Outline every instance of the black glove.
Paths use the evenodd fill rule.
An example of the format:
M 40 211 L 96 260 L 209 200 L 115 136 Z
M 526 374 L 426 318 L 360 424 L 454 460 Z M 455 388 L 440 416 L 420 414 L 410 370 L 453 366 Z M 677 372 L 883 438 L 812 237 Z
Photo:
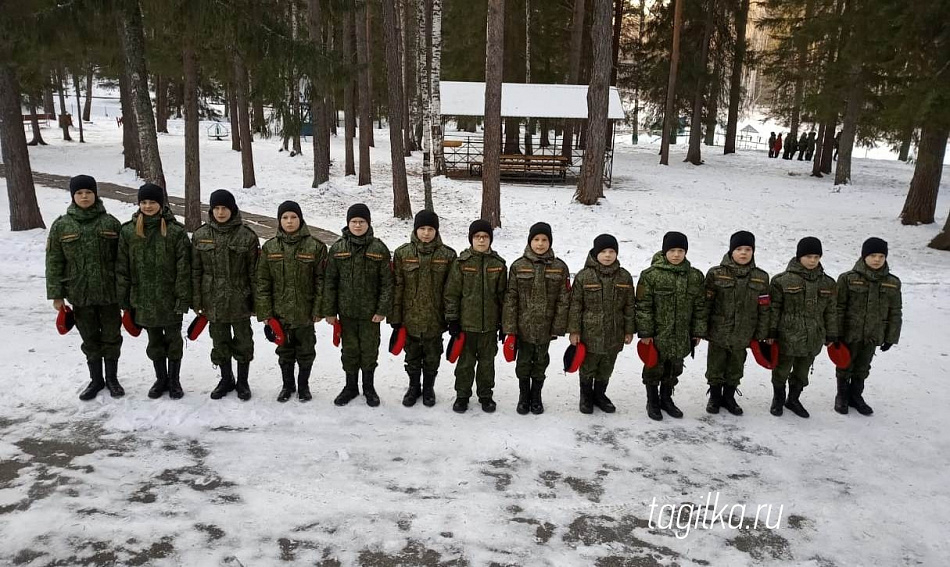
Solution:
M 504 342 L 506 336 L 501 325 L 499 325 L 498 328 L 498 342 Z
M 461 326 L 459 321 L 455 320 L 456 321 L 448 321 L 448 331 L 451 337 L 457 337 L 461 332 Z
M 392 323 L 390 324 L 392 328 L 392 329 L 397 331 L 403 326 L 402 323 Z
M 885 342 L 880 348 L 881 351 L 884 352 L 888 351 L 893 345 L 892 343 Z
M 840 339 L 837 337 L 826 337 L 826 344 L 832 344 L 837 348 L 841 347 Z

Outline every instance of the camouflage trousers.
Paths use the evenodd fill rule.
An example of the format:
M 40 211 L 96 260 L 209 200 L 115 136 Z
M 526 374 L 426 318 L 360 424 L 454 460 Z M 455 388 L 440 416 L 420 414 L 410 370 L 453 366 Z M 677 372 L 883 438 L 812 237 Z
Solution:
M 285 335 L 285 342 L 276 348 L 279 365 L 292 365 L 296 362 L 301 367 L 312 367 L 315 359 L 315 347 L 316 341 L 314 325 L 312 323 L 296 327 L 290 327 L 281 322 Z
M 710 386 L 738 386 L 744 374 L 744 367 L 747 356 L 747 349 L 733 350 L 721 347 L 713 343 L 708 343 L 708 349 L 706 379 Z
M 380 342 L 380 324 L 367 320 L 345 319 L 341 318 L 341 359 L 344 372 L 349 373 L 357 372 L 361 370 L 365 372 L 372 371 L 377 367 Z
M 791 386 L 798 386 L 803 389 L 809 385 L 808 375 L 815 359 L 815 356 L 788 356 L 780 353 L 778 363 L 775 369 L 772 370 L 772 376 L 771 380 L 773 385 L 785 387 L 786 382 Z
M 442 334 L 432 337 L 415 337 L 407 334 L 405 348 L 405 369 L 409 375 L 419 374 L 424 371 L 427 375 L 437 373 L 440 365 L 441 357 L 444 351 L 443 347 Z
M 253 335 L 250 318 L 232 323 L 209 323 L 209 330 L 212 341 L 211 361 L 216 366 L 221 366 L 229 363 L 233 357 L 238 363 L 248 363 L 252 361 L 254 352 Z
M 580 379 L 591 379 L 596 382 L 608 383 L 612 375 L 619 352 L 613 353 L 596 353 L 588 352 L 579 370 Z
M 73 308 L 75 323 L 82 340 L 81 348 L 88 361 L 95 361 L 100 359 L 117 360 L 120 356 L 120 351 L 123 340 L 121 334 L 121 312 L 118 304 L 108 305 L 77 307 Z
M 494 360 L 498 350 L 497 333 L 493 332 L 480 333 L 472 332 L 466 332 L 465 344 L 458 360 L 455 372 L 455 387 L 458 397 L 466 399 L 471 398 L 473 381 L 477 386 L 476 391 L 478 399 L 491 398 L 493 393 L 495 373 Z
M 657 365 L 652 368 L 647 368 L 644 366 L 642 373 L 642 380 L 644 384 L 654 386 L 659 384 L 674 386 L 678 385 L 678 379 L 682 374 L 684 370 L 684 359 L 668 359 L 659 361 Z
M 516 376 L 520 379 L 532 379 L 542 381 L 545 379 L 545 373 L 550 363 L 550 357 L 549 353 L 550 341 L 540 344 L 529 343 L 519 339 L 515 370 Z
M 847 345 L 851 355 L 851 365 L 845 369 L 837 369 L 836 374 L 837 378 L 841 378 L 846 380 L 850 383 L 863 381 L 867 379 L 869 375 L 871 366 L 871 362 L 876 352 L 876 345 L 872 343 L 857 343 Z
M 148 343 L 146 353 L 149 359 L 154 361 L 163 359 L 176 360 L 181 360 L 183 357 L 183 349 L 184 345 L 181 319 L 175 324 L 157 327 L 150 327 L 146 328 L 148 339 Z

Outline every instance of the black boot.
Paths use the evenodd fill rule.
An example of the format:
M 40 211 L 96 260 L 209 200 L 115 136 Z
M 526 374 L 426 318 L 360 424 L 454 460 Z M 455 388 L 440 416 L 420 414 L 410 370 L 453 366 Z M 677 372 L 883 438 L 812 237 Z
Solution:
M 168 387 L 169 397 L 172 399 L 180 399 L 183 397 L 184 393 L 180 383 L 180 379 L 181 360 L 168 360 Z
M 541 396 L 544 382 L 544 380 L 535 378 L 531 381 L 530 396 L 530 409 L 532 414 L 539 415 L 544 412 L 544 408 Z
M 217 400 L 222 398 L 235 389 L 235 381 L 230 360 L 226 363 L 219 366 L 220 369 L 221 377 L 217 385 L 210 394 L 211 399 Z
M 313 399 L 309 386 L 309 380 L 312 369 L 312 365 L 310 366 L 300 366 L 299 370 L 297 390 L 299 402 L 307 402 Z
M 434 391 L 434 385 L 437 374 L 437 372 L 433 372 L 423 371 L 422 399 L 425 406 L 430 407 L 434 406 L 436 402 L 436 397 Z
M 110 393 L 111 397 L 116 398 L 126 395 L 124 389 L 119 382 L 117 376 L 118 359 L 104 359 L 105 373 L 105 380 L 106 386 Z
M 280 364 L 282 380 L 282 387 L 277 397 L 277 401 L 282 403 L 287 402 L 296 391 L 294 371 L 295 366 L 293 362 L 289 362 Z
M 106 386 L 103 377 L 103 363 L 102 359 L 96 359 L 94 360 L 87 360 L 87 364 L 90 376 L 90 382 L 80 395 L 80 400 L 87 401 L 94 399 L 98 393 Z
M 808 411 L 804 408 L 799 399 L 803 389 L 800 385 L 789 385 L 789 394 L 784 406 L 797 415 L 802 418 L 806 418 L 810 417 Z
M 722 396 L 724 387 L 721 385 L 709 385 L 709 397 L 706 408 L 707 413 L 714 414 L 718 414 L 722 401 Z
M 380 399 L 374 387 L 374 374 L 375 370 L 362 370 L 362 378 L 363 392 L 367 405 L 371 407 L 376 407 L 380 405 Z
M 850 391 L 850 386 L 849 381 L 845 378 L 837 377 L 837 391 L 834 403 L 834 409 L 837 413 L 845 415 L 849 413 Z
M 422 390 L 420 381 L 421 371 L 419 370 L 415 370 L 413 371 L 407 371 L 409 378 L 409 385 L 402 401 L 402 404 L 406 407 L 411 407 L 415 405 L 417 401 L 422 395 Z
M 674 390 L 673 384 L 663 383 L 660 387 L 660 408 L 673 418 L 682 418 L 684 413 L 675 405 L 672 398 Z
M 155 370 L 156 380 L 148 392 L 148 397 L 154 399 L 160 398 L 168 388 L 168 379 L 167 360 L 163 358 L 152 362 Z
M 479 398 L 479 402 L 483 411 L 487 413 L 492 413 L 496 411 L 497 405 L 490 395 L 489 397 Z
M 453 405 L 453 411 L 457 413 L 464 413 L 468 410 L 469 398 L 456 397 L 457 398 Z
M 605 413 L 614 413 L 616 408 L 609 398 L 605 394 L 608 382 L 604 381 L 595 381 L 593 387 L 593 405 Z
M 723 388 L 721 405 L 730 413 L 737 416 L 742 415 L 743 411 L 734 398 L 738 389 L 734 386 L 724 386 Z
M 346 372 L 346 382 L 343 389 L 334 400 L 334 404 L 338 406 L 344 406 L 357 397 L 359 394 L 358 380 L 359 376 L 358 372 Z
M 235 388 L 238 398 L 243 401 L 249 400 L 252 396 L 248 381 L 250 362 L 238 362 L 237 366 L 238 372 Z
M 519 399 L 516 408 L 518 414 L 524 415 L 529 414 L 531 402 L 531 378 L 519 378 Z
M 581 413 L 588 414 L 593 414 L 593 379 L 581 377 L 579 381 L 580 387 L 580 394 L 579 409 Z
M 660 402 L 659 389 L 659 384 L 646 384 L 647 399 L 646 408 L 648 413 L 648 417 L 653 420 L 660 421 L 663 419 Z
M 783 409 L 786 399 L 786 392 L 785 385 L 775 385 L 773 382 L 773 400 L 770 409 L 770 413 L 774 416 L 783 416 Z
M 864 380 L 853 380 L 850 387 L 849 405 L 854 408 L 862 415 L 867 416 L 873 414 L 873 409 L 863 400 L 863 392 L 865 383 Z

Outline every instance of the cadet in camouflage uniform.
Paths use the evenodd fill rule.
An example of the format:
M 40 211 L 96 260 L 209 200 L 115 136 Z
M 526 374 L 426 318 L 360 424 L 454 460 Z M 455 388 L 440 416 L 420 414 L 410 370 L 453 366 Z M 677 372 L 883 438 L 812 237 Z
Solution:
M 816 147 L 816 132 L 812 131 L 808 133 L 807 144 L 805 155 L 805 161 L 811 161 L 815 151 Z
M 803 161 L 805 152 L 807 148 L 808 144 L 808 137 L 806 133 L 802 132 L 797 144 L 798 157 L 798 161 Z
M 285 335 L 285 342 L 276 348 L 283 384 L 276 401 L 286 403 L 296 390 L 301 403 L 312 399 L 309 382 L 315 357 L 315 338 L 314 324 L 323 318 L 322 305 L 325 271 L 328 259 L 326 244 L 311 235 L 298 203 L 286 200 L 278 208 L 279 229 L 277 235 L 264 243 L 258 263 L 255 309 L 259 321 L 265 322 L 273 317 L 278 320 Z M 296 389 L 294 377 L 295 363 L 299 368 Z
M 509 273 L 503 313 L 503 330 L 506 335 L 517 337 L 517 349 L 516 374 L 519 380 L 520 393 L 517 408 L 518 414 L 541 414 L 544 410 L 541 394 L 545 378 L 545 372 L 550 362 L 549 349 L 551 339 L 566 334 L 570 300 L 569 269 L 565 263 L 556 257 L 551 247 L 553 240 L 551 226 L 540 221 L 530 228 L 526 247 L 523 256 L 513 262 Z
M 901 281 L 890 272 L 886 259 L 888 252 L 888 243 L 879 238 L 870 238 L 863 243 L 861 256 L 852 270 L 839 276 L 837 284 L 837 310 L 838 328 L 851 353 L 851 367 L 837 370 L 837 383 L 838 391 L 835 401 L 835 412 L 846 414 L 850 405 L 863 415 L 870 415 L 874 411 L 863 399 L 864 386 L 877 345 L 884 353 L 899 341 L 902 322 Z
M 151 398 L 159 398 L 166 391 L 173 400 L 184 396 L 180 381 L 181 360 L 183 356 L 182 317 L 189 310 L 192 297 L 191 248 L 185 228 L 165 205 L 165 191 L 157 185 L 147 183 L 138 190 L 139 211 L 133 214 L 132 220 L 122 225 L 120 233 L 118 259 L 116 267 L 118 296 L 121 308 L 132 311 L 135 323 L 146 329 L 148 337 L 147 355 L 153 362 L 157 379 L 147 394 Z
M 617 255 L 619 248 L 616 238 L 608 234 L 601 234 L 595 238 L 584 267 L 575 277 L 572 289 L 568 323 L 571 345 L 577 345 L 580 341 L 586 346 L 586 356 L 579 370 L 580 399 L 579 409 L 582 413 L 591 414 L 594 406 L 607 413 L 615 413 L 616 407 L 606 395 L 606 390 L 614 369 L 617 357 L 624 346 L 632 343 L 636 331 L 634 285 L 631 274 L 620 265 Z
M 784 145 L 782 158 L 786 160 L 790 160 L 793 158 L 796 148 L 796 140 L 792 133 L 793 132 L 789 132 L 784 141 Z
M 374 374 L 377 366 L 380 337 L 380 323 L 392 312 L 393 280 L 390 251 L 380 239 L 374 237 L 369 208 L 364 204 L 355 204 L 347 210 L 347 227 L 342 230 L 342 237 L 330 247 L 325 290 L 325 314 L 332 324 L 338 317 L 341 325 L 342 363 L 346 378 L 346 385 L 333 402 L 339 406 L 344 406 L 359 395 L 358 379 L 361 371 L 363 392 L 367 405 L 375 407 L 381 403 L 374 385 Z
M 808 383 L 808 373 L 823 346 L 838 341 L 835 280 L 825 274 L 820 262 L 822 251 L 821 241 L 813 236 L 799 240 L 795 257 L 789 263 L 786 271 L 773 277 L 770 288 L 771 303 L 770 324 L 770 337 L 779 341 L 779 358 L 777 366 L 772 372 L 773 399 L 770 411 L 775 416 L 782 416 L 784 406 L 800 417 L 806 418 L 810 415 L 800 402 L 800 395 Z M 788 385 L 788 395 L 786 400 L 786 381 Z
M 637 327 L 641 341 L 654 344 L 658 353 L 658 363 L 654 368 L 643 368 L 643 382 L 646 386 L 648 416 L 655 420 L 662 420 L 661 408 L 674 418 L 680 418 L 684 415 L 675 405 L 672 398 L 679 377 L 683 371 L 685 357 L 693 353 L 700 340 L 706 336 L 707 326 L 703 273 L 692 267 L 686 256 L 688 249 L 688 239 L 683 233 L 667 232 L 663 239 L 662 250 L 653 256 L 652 265 L 641 273 L 637 288 Z
M 94 178 L 84 175 L 71 178 L 69 188 L 72 201 L 65 214 L 56 219 L 50 229 L 47 243 L 46 264 L 47 297 L 53 301 L 53 306 L 57 311 L 64 308 L 66 299 L 71 305 L 76 324 L 82 339 L 82 350 L 86 357 L 91 381 L 80 395 L 80 399 L 86 401 L 93 399 L 106 386 L 112 397 L 121 397 L 125 393 L 117 378 L 117 368 L 122 338 L 120 333 L 121 315 L 116 292 L 115 271 L 120 225 L 119 221 L 107 212 L 97 193 L 97 184 Z
M 708 271 L 705 282 L 707 310 L 709 314 L 707 340 L 709 341 L 706 378 L 709 385 L 710 394 L 706 410 L 710 413 L 718 413 L 721 406 L 734 415 L 740 415 L 744 412 L 735 399 L 736 390 L 743 376 L 748 347 L 752 340 L 767 340 L 769 331 L 769 277 L 766 272 L 756 267 L 754 258 L 755 238 L 751 232 L 739 231 L 731 236 L 729 248 L 720 265 L 712 268 Z
M 492 398 L 494 385 L 494 359 L 498 349 L 498 342 L 502 337 L 502 311 L 507 282 L 505 261 L 492 249 L 493 231 L 489 221 L 477 220 L 470 225 L 469 234 L 470 248 L 462 252 L 452 265 L 445 292 L 445 313 L 450 335 L 457 338 L 464 331 L 466 340 L 455 370 L 457 398 L 453 405 L 453 410 L 461 414 L 467 411 L 473 383 L 477 385 L 476 392 L 483 411 L 494 412 L 497 406 Z
M 253 358 L 253 334 L 250 321 L 254 308 L 254 288 L 256 284 L 256 270 L 260 247 L 258 236 L 244 224 L 233 195 L 224 189 L 211 192 L 208 222 L 195 231 L 192 239 L 193 247 L 192 277 L 193 309 L 208 318 L 213 346 L 211 354 L 212 363 L 220 368 L 221 379 L 210 395 L 212 399 L 220 399 L 236 388 L 240 400 L 248 400 L 251 396 L 248 380 L 250 363 Z M 236 383 L 231 363 L 232 358 L 236 359 L 238 371 Z
M 407 407 L 413 406 L 421 395 L 425 405 L 431 408 L 435 403 L 434 385 L 443 351 L 442 336 L 446 328 L 444 309 L 444 290 L 450 267 L 456 256 L 455 251 L 442 243 L 439 233 L 439 219 L 435 212 L 424 210 L 416 214 L 410 241 L 396 249 L 393 262 L 395 279 L 393 308 L 388 320 L 395 331 L 404 326 L 406 330 L 405 359 L 405 368 L 409 377 L 409 386 L 402 403 Z

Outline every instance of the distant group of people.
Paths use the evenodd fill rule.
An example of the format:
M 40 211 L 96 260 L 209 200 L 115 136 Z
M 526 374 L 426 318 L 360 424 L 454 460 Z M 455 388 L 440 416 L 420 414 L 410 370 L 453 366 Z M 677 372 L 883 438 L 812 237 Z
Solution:
M 798 161 L 811 161 L 814 154 L 817 143 L 815 131 L 805 133 L 803 132 L 797 141 L 792 135 L 785 136 L 784 142 L 782 132 L 776 136 L 775 132 L 770 132 L 770 136 L 768 142 L 769 158 L 777 158 L 780 154 L 784 160 L 793 160 L 797 151 L 798 155 Z M 837 160 L 839 144 L 841 133 L 840 131 L 835 135 L 834 142 L 834 152 L 833 159 Z

